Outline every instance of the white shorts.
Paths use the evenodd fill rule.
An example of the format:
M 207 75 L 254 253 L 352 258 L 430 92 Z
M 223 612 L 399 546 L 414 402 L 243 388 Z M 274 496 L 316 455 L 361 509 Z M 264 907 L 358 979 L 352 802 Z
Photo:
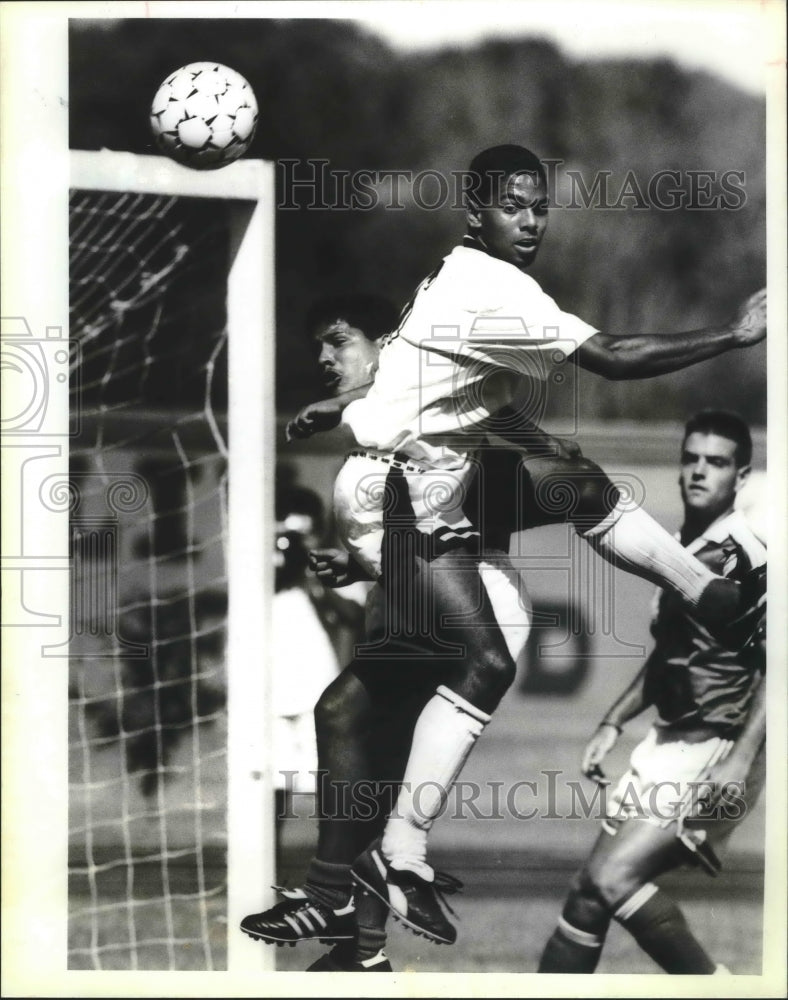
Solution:
M 336 479 L 334 498 L 338 532 L 343 545 L 368 573 L 380 578 L 384 533 L 384 514 L 390 511 L 395 499 L 387 488 L 386 480 L 392 468 L 392 456 L 366 452 L 349 456 Z M 407 486 L 416 529 L 436 539 L 437 544 L 449 545 L 452 541 L 478 537 L 478 533 L 462 510 L 468 486 L 477 470 L 476 464 L 469 460 L 458 470 L 425 469 L 415 465 L 399 463 Z M 501 632 L 512 659 L 516 662 L 524 651 L 532 620 L 531 605 L 522 577 L 504 553 L 473 556 L 460 568 L 448 568 L 452 572 L 471 572 L 478 576 L 489 600 L 495 620 L 479 623 L 481 627 L 497 627 Z M 444 569 L 433 563 L 436 573 Z
M 337 477 L 334 489 L 334 505 L 337 527 L 341 542 L 354 559 L 375 579 L 380 578 L 384 529 L 384 513 L 391 510 L 394 499 L 385 482 L 396 461 L 393 456 L 378 452 L 367 451 L 349 455 Z M 478 466 L 470 460 L 457 470 L 427 469 L 415 463 L 397 463 L 405 478 L 418 530 L 429 535 L 462 537 L 474 534 L 475 530 L 462 510 L 468 488 Z
M 607 818 L 615 822 L 632 818 L 641 818 L 665 827 L 677 819 L 696 801 L 698 784 L 704 780 L 710 768 L 727 756 L 734 742 L 717 736 L 694 744 L 679 740 L 657 743 L 657 729 L 652 728 L 632 752 L 629 768 L 622 777 L 607 800 Z M 607 829 L 613 833 L 612 827 L 608 824 Z

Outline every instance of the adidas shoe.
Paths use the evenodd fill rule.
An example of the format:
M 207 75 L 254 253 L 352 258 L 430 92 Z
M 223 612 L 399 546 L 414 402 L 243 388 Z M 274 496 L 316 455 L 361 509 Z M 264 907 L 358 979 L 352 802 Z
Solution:
M 281 890 L 283 901 L 263 912 L 245 917 L 241 923 L 241 930 L 251 937 L 270 943 L 293 945 L 301 940 L 317 940 L 328 943 L 352 939 L 355 934 L 355 908 L 352 898 L 345 907 L 333 909 L 310 898 L 303 889 Z
M 307 968 L 306 972 L 393 972 L 392 967 L 386 955 L 382 950 L 370 959 L 359 961 L 354 960 L 352 953 L 338 945 Z
M 458 892 L 462 884 L 452 876 L 441 873 L 435 873 L 434 881 L 430 882 L 411 871 L 393 869 L 383 855 L 378 839 L 354 863 L 352 873 L 354 881 L 386 904 L 394 917 L 418 935 L 423 935 L 436 943 L 453 944 L 457 936 L 456 928 L 446 917 L 443 906 L 453 913 L 443 895 Z

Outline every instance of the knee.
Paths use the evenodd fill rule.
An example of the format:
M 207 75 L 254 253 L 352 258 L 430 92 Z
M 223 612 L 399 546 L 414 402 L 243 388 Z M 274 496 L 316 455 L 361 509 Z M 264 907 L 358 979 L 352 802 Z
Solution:
M 317 701 L 314 710 L 315 730 L 319 741 L 336 737 L 344 737 L 360 729 L 363 721 L 363 713 L 358 708 L 353 700 L 344 698 L 342 692 L 333 690 L 333 686 L 326 689 Z
M 449 684 L 456 692 L 481 710 L 488 713 L 494 712 L 501 699 L 513 682 L 516 674 L 516 665 L 504 650 L 488 649 L 476 655 L 466 656 L 461 676 L 455 678 L 454 682 Z
M 565 479 L 571 484 L 572 501 L 574 505 L 569 517 L 577 529 L 582 532 L 594 526 L 610 514 L 619 501 L 619 491 L 601 467 L 586 458 L 579 456 L 563 462 Z
M 580 455 L 566 460 L 563 464 L 565 473 L 576 485 L 581 497 L 593 498 L 601 496 L 612 484 L 609 478 L 602 468 L 592 461 Z
M 516 665 L 511 656 L 503 649 L 485 649 L 476 660 L 478 673 L 487 685 L 503 692 L 507 690 L 514 681 L 516 674 Z
M 580 882 L 584 894 L 597 900 L 609 910 L 614 909 L 617 904 L 640 884 L 640 879 L 625 862 L 612 856 L 597 864 L 591 864 L 581 873 Z
M 610 916 L 610 908 L 600 896 L 593 882 L 586 878 L 586 872 L 581 872 L 573 879 L 562 913 L 563 918 L 573 927 L 591 932 L 604 932 L 609 922 Z

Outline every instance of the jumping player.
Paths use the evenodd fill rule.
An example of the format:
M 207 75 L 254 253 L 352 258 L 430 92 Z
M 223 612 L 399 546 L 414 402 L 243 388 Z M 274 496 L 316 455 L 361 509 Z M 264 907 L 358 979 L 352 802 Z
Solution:
M 564 312 L 523 272 L 535 257 L 546 223 L 546 180 L 539 160 L 521 147 L 497 147 L 478 156 L 470 168 L 477 184 L 468 208 L 469 238 L 421 288 L 394 338 L 384 348 L 372 391 L 346 408 L 344 418 L 366 450 L 351 456 L 340 474 L 336 488 L 337 514 L 350 552 L 373 577 L 383 573 L 385 475 L 379 463 L 396 468 L 420 529 L 433 551 L 473 530 L 461 507 L 476 468 L 470 452 L 489 428 L 494 410 L 505 416 L 493 426 L 498 434 L 517 438 L 517 429 L 528 422 L 521 411 L 500 407 L 516 398 L 516 384 L 526 377 L 544 378 L 557 350 L 607 377 L 644 377 L 674 370 L 732 348 L 757 342 L 765 335 L 765 302 L 762 294 L 752 298 L 736 321 L 724 327 L 668 336 L 608 337 Z M 696 615 L 716 629 L 743 610 L 739 587 L 715 577 L 640 510 L 624 510 L 599 468 L 575 456 L 539 456 L 520 432 L 526 489 L 517 495 L 539 500 L 540 483 L 567 472 L 564 462 L 575 461 L 576 504 L 559 519 L 571 519 L 602 555 L 634 572 L 672 587 L 694 606 Z M 460 695 L 461 705 L 438 692 L 425 708 L 424 725 L 418 725 L 396 820 L 388 825 L 383 846 L 373 860 L 386 878 L 369 888 L 391 901 L 390 883 L 405 876 L 429 889 L 432 873 L 426 862 L 426 835 L 435 815 L 417 817 L 406 790 L 435 780 L 437 753 L 447 789 L 507 686 L 500 672 L 485 670 L 482 656 L 468 696 Z M 295 433 L 328 425 L 334 417 L 310 410 L 295 421 Z M 436 485 L 441 485 L 442 503 L 431 509 L 427 499 Z M 359 863 L 371 881 L 376 879 L 368 857 Z M 739 622 L 742 640 L 752 627 L 748 619 Z M 536 523 L 547 523 L 544 512 L 536 509 Z
M 309 867 L 303 890 L 285 890 L 283 902 L 262 914 L 247 916 L 241 926 L 249 935 L 270 942 L 282 943 L 318 937 L 342 943 L 316 964 L 312 971 L 391 971 L 383 951 L 387 910 L 365 896 L 352 905 L 351 863 L 380 831 L 393 806 L 391 790 L 402 779 L 416 718 L 442 681 L 447 695 L 456 703 L 461 697 L 465 659 L 446 656 L 440 640 L 451 642 L 459 628 L 472 631 L 472 661 L 504 676 L 507 687 L 514 675 L 514 662 L 527 639 L 530 607 L 504 552 L 487 553 L 483 562 L 469 549 L 456 564 L 457 548 L 451 546 L 433 561 L 440 568 L 441 582 L 435 589 L 443 595 L 459 590 L 458 610 L 479 607 L 479 612 L 454 630 L 433 619 L 425 634 L 403 638 L 385 634 L 381 588 L 375 588 L 369 639 L 376 644 L 370 657 L 354 660 L 326 690 L 314 708 L 318 747 L 318 847 Z M 354 294 L 320 302 L 311 310 L 307 325 L 320 347 L 319 362 L 328 388 L 338 393 L 367 382 L 376 365 L 380 334 L 396 327 L 397 312 L 380 297 Z M 325 550 L 312 562 L 319 578 L 340 586 L 350 581 L 347 555 Z M 420 916 L 437 939 L 453 942 L 455 932 L 434 895 L 429 895 Z M 351 792 L 364 783 L 367 815 L 358 810 Z M 373 790 L 380 794 L 370 814 Z M 447 877 L 438 881 L 448 887 L 451 880 Z M 442 584 L 450 578 L 454 586 Z
M 672 594 L 662 593 L 652 628 L 657 644 L 637 676 L 609 708 L 584 753 L 581 770 L 589 777 L 605 783 L 600 765 L 628 721 L 653 706 L 658 716 L 644 740 L 633 751 L 629 768 L 613 791 L 599 837 L 570 891 L 557 926 L 541 957 L 539 972 L 592 973 L 596 969 L 611 920 L 617 920 L 662 969 L 672 974 L 712 974 L 720 970 L 692 933 L 678 905 L 653 880 L 686 863 L 702 863 L 713 875 L 720 868 L 714 847 L 728 835 L 760 791 L 765 740 L 764 651 L 757 644 L 738 654 L 723 649 Z M 696 415 L 685 425 L 679 481 L 685 513 L 679 541 L 714 571 L 736 578 L 755 566 L 765 566 L 766 550 L 733 502 L 750 473 L 751 443 L 748 427 L 735 415 L 713 410 Z
M 340 471 L 335 490 L 335 511 L 349 551 L 372 576 L 380 577 L 384 533 L 380 462 L 395 452 L 412 465 L 405 481 L 421 531 L 434 543 L 470 529 L 462 507 L 477 467 L 471 452 L 489 428 L 521 445 L 520 498 L 537 509 L 550 484 L 568 477 L 577 500 L 567 516 L 601 556 L 621 567 L 676 591 L 693 609 L 694 614 L 730 646 L 744 641 L 752 634 L 752 610 L 733 582 L 714 575 L 640 509 L 628 509 L 599 468 L 581 458 L 534 455 L 518 430 L 529 415 L 516 405 L 518 385 L 546 380 L 558 354 L 609 378 L 642 378 L 677 370 L 723 352 L 756 343 L 765 336 L 765 293 L 754 295 L 730 324 L 680 334 L 611 336 L 562 311 L 525 272 L 536 257 L 547 223 L 547 186 L 540 160 L 522 147 L 503 146 L 484 151 L 471 164 L 472 187 L 467 213 L 468 237 L 421 286 L 392 339 L 383 348 L 374 382 L 366 396 L 347 405 L 342 417 L 364 450 L 351 456 Z M 429 878 L 425 857 L 428 819 L 414 820 L 414 806 L 404 785 L 397 818 L 388 825 L 382 851 L 387 870 L 410 870 Z M 432 725 L 423 732 L 419 726 L 405 783 L 417 788 L 434 779 L 434 747 L 441 729 Z M 439 483 L 443 488 L 441 507 L 431 510 L 426 499 Z M 523 524 L 547 523 L 543 509 L 524 513 Z M 456 767 L 467 757 L 467 738 L 457 738 Z M 482 709 L 487 714 L 496 705 L 495 693 Z M 500 453 L 501 462 L 510 461 L 511 449 Z M 728 620 L 743 628 L 724 629 Z M 441 715 L 439 699 L 431 706 Z M 450 754 L 444 739 L 440 751 Z

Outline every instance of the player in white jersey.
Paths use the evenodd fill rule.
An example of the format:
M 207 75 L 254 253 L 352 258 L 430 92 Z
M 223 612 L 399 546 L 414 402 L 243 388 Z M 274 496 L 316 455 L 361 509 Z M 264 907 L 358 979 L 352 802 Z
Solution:
M 715 876 L 721 867 L 715 850 L 754 804 L 762 787 L 765 740 L 765 652 L 761 643 L 736 653 L 722 648 L 671 594 L 660 594 L 652 627 L 656 645 L 642 669 L 606 712 L 583 755 L 582 772 L 603 785 L 607 783 L 600 765 L 629 720 L 651 708 L 657 715 L 646 737 L 633 749 L 629 768 L 606 799 L 606 818 L 596 842 L 572 886 L 556 928 L 544 950 L 538 971 L 549 973 L 592 973 L 597 967 L 610 924 L 615 918 L 661 968 L 672 974 L 714 974 L 719 968 L 692 932 L 673 898 L 654 882 L 660 876 L 683 865 L 700 863 Z M 765 566 L 767 552 L 740 510 L 733 509 L 737 495 L 749 476 L 752 445 L 748 428 L 735 414 L 706 410 L 687 422 L 682 446 L 680 484 L 685 513 L 680 541 L 717 572 L 740 577 L 754 566 Z M 710 803 L 702 803 L 703 793 L 709 793 Z
M 734 322 L 724 327 L 668 336 L 608 337 L 564 313 L 522 271 L 534 260 L 547 222 L 546 180 L 539 160 L 521 147 L 497 147 L 477 157 L 470 170 L 480 182 L 467 211 L 471 243 L 455 252 L 424 284 L 394 338 L 384 349 L 371 394 L 347 407 L 344 418 L 367 450 L 348 459 L 336 484 L 337 517 L 352 555 L 374 577 L 382 576 L 389 591 L 404 578 L 404 597 L 408 586 L 407 574 L 388 566 L 399 579 L 385 580 L 386 506 L 392 496 L 392 470 L 396 470 L 424 546 L 421 553 L 427 566 L 448 547 L 467 537 L 472 528 L 462 509 L 475 470 L 472 452 L 500 405 L 516 401 L 515 386 L 525 377 L 540 378 L 559 350 L 607 377 L 646 377 L 686 366 L 732 348 L 757 342 L 765 335 L 765 296 L 754 296 Z M 561 519 L 573 521 L 601 554 L 625 568 L 678 590 L 703 620 L 717 624 L 738 616 L 743 604 L 737 585 L 714 577 L 640 510 L 623 510 L 614 489 L 599 489 L 599 470 L 591 463 L 561 469 L 562 456 L 538 454 L 520 430 L 530 414 L 510 409 L 493 430 L 519 441 L 533 482 L 557 473 L 572 476 L 578 502 Z M 415 809 L 405 786 L 421 789 L 439 773 L 437 808 L 507 686 L 499 669 L 487 670 L 483 652 L 476 671 L 464 677 L 473 693 L 458 708 L 439 693 L 427 704 L 417 729 L 395 821 L 388 824 L 382 848 L 372 859 L 386 871 L 379 885 L 367 857 L 356 871 L 357 878 L 386 898 L 397 872 L 408 872 L 428 884 L 432 873 L 426 862 L 426 834 L 436 814 Z M 311 408 L 294 422 L 296 432 L 330 424 L 330 414 Z M 541 510 L 525 513 L 525 522 L 545 523 L 555 512 Z M 427 570 L 422 579 L 429 589 L 445 580 Z M 539 500 L 539 485 L 529 494 Z
M 530 608 L 518 577 L 503 552 L 486 552 L 480 558 L 475 543 L 472 549 L 447 551 L 426 568 L 417 554 L 406 565 L 415 574 L 441 574 L 430 592 L 440 595 L 442 612 L 453 598 L 464 620 L 448 628 L 433 615 L 414 633 L 386 634 L 380 587 L 368 631 L 370 647 L 362 651 L 319 698 L 315 710 L 320 776 L 318 784 L 318 844 L 302 889 L 288 890 L 275 908 L 245 917 L 241 928 L 252 937 L 280 945 L 313 938 L 341 943 L 314 970 L 391 971 L 383 952 L 386 913 L 363 895 L 354 909 L 352 900 L 351 863 L 380 831 L 393 803 L 391 791 L 403 777 L 415 720 L 437 689 L 450 714 L 463 718 L 466 708 L 476 713 L 476 730 L 481 731 L 485 716 L 462 697 L 477 694 L 464 688 L 466 663 L 474 666 L 471 676 L 483 665 L 485 675 L 498 677 L 502 693 L 514 677 L 514 662 L 527 639 Z M 377 364 L 379 334 L 396 326 L 396 310 L 378 297 L 355 294 L 317 302 L 306 323 L 321 348 L 319 362 L 329 388 L 339 393 L 365 382 Z M 419 893 L 419 884 L 401 886 L 404 895 L 411 895 L 410 922 L 437 940 L 453 942 L 455 930 L 444 914 L 433 884 L 429 893 Z M 334 551 L 320 553 L 314 564 L 319 577 L 344 584 L 346 567 Z M 404 497 L 396 537 L 405 542 L 412 534 L 412 514 Z M 449 656 L 442 644 L 454 644 L 462 641 L 470 657 Z M 440 877 L 437 884 L 446 888 L 455 885 L 448 877 Z M 416 581 L 407 579 L 408 588 L 419 592 Z
M 519 444 L 531 487 L 521 494 L 538 505 L 557 475 L 577 501 L 562 519 L 571 520 L 598 553 L 616 565 L 676 591 L 692 608 L 695 616 L 731 645 L 747 640 L 762 609 L 734 583 L 713 574 L 639 508 L 630 509 L 596 465 L 570 458 L 535 453 L 521 431 L 534 412 L 518 404 L 517 387 L 546 384 L 550 368 L 566 358 L 607 378 L 644 378 L 674 371 L 730 350 L 759 342 L 765 335 L 765 292 L 752 296 L 732 323 L 671 335 L 608 336 L 560 309 L 525 272 L 535 258 L 546 228 L 548 211 L 546 177 L 538 158 L 521 147 L 503 146 L 484 151 L 471 164 L 472 187 L 467 212 L 468 238 L 423 282 L 393 338 L 383 346 L 374 383 L 364 398 L 351 401 L 342 416 L 364 450 L 351 455 L 336 481 L 335 506 L 342 539 L 355 559 L 375 578 L 384 572 L 386 473 L 380 464 L 399 460 L 417 525 L 431 554 L 465 536 L 472 526 L 463 509 L 478 465 L 474 452 L 493 422 L 494 432 Z M 416 823 L 406 792 L 397 809 L 399 818 L 388 825 L 381 852 L 389 866 L 424 871 L 427 822 Z M 417 787 L 434 778 L 434 742 L 418 727 L 406 781 Z M 521 525 L 544 523 L 556 512 L 543 509 L 522 511 Z M 325 412 L 317 422 L 309 409 L 294 422 L 295 433 L 329 421 Z M 477 686 L 487 714 L 500 695 L 500 686 L 489 696 L 482 673 Z M 457 738 L 457 767 L 467 756 L 467 740 Z M 751 580 L 756 593 L 761 580 Z

